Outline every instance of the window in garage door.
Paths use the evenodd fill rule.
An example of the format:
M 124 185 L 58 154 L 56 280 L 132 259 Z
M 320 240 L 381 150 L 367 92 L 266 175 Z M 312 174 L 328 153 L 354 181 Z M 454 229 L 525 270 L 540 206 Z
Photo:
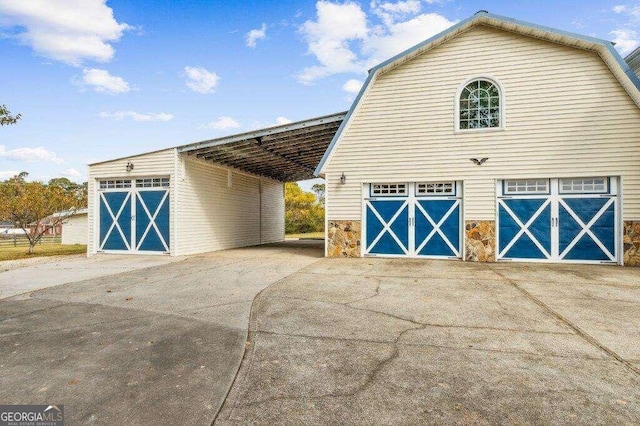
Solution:
M 364 221 L 364 254 L 370 256 L 397 256 L 420 257 L 461 258 L 461 188 L 461 182 L 449 182 L 375 183 L 364 185 L 363 215 Z
M 100 180 L 98 187 L 98 204 L 99 208 L 98 227 L 98 251 L 165 253 L 169 253 L 170 245 L 169 177 L 163 177 L 153 178 Z
M 614 177 L 591 177 L 583 178 L 508 180 L 499 181 L 497 185 L 497 239 L 498 247 L 497 252 L 499 260 L 517 260 L 571 262 L 614 263 L 618 261 L 618 222 L 619 213 L 618 180 Z

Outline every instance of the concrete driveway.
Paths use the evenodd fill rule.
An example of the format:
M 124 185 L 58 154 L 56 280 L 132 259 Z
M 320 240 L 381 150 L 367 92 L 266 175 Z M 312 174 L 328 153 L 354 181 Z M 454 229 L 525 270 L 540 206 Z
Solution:
M 640 273 L 639 269 L 601 266 L 487 264 L 418 260 L 360 259 L 324 259 L 264 290 L 255 300 L 252 313 L 250 339 L 238 377 L 216 421 L 220 424 L 274 423 L 369 424 L 640 424 Z
M 192 257 L 176 262 L 167 258 L 98 257 L 90 259 L 70 258 L 68 262 L 58 259 L 59 266 L 37 267 L 37 273 L 17 267 L 0 274 L 0 285 L 23 289 L 46 288 L 0 300 L 0 404 L 64 404 L 68 424 L 210 424 L 223 401 L 238 370 L 246 342 L 249 313 L 254 296 L 265 287 L 287 277 L 319 259 L 322 254 L 321 246 L 300 242 L 234 250 Z M 149 261 L 148 268 L 127 271 L 127 262 L 139 265 Z M 92 273 L 99 278 L 84 279 Z M 52 287 L 62 281 L 70 283 Z
M 185 258 L 162 256 L 100 255 L 88 258 L 84 255 L 41 257 L 0 262 L 0 299 L 9 297 L 28 292 L 67 283 L 81 281 L 93 278 L 108 276 L 130 271 L 155 267 L 182 260 Z

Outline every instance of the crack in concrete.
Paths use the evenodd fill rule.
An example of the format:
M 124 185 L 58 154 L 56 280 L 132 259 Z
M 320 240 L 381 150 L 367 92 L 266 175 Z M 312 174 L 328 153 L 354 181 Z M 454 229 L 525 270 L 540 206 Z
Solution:
M 423 322 L 382 311 L 354 306 L 350 305 L 357 302 L 339 302 L 322 300 L 290 296 L 270 296 L 271 299 L 287 299 L 330 304 L 335 304 L 348 307 L 352 309 L 383 315 L 395 319 L 413 323 L 419 325 L 423 325 L 431 327 L 446 328 L 460 328 L 472 330 L 478 330 L 501 331 L 509 332 L 532 333 L 540 334 L 563 335 L 574 335 L 575 333 L 571 331 L 534 330 L 530 329 L 528 330 L 508 328 L 498 327 L 457 324 L 446 324 Z
M 379 296 L 382 282 L 378 277 L 371 277 L 365 276 L 366 279 L 370 279 L 376 281 L 377 281 L 377 285 L 373 295 L 358 299 L 345 303 L 347 306 L 354 303 L 360 302 L 374 298 Z
M 227 403 L 230 393 L 238 381 L 242 367 L 248 361 L 248 365 L 245 379 L 248 379 L 253 366 L 253 362 L 255 350 L 255 332 L 251 331 L 257 322 L 257 314 L 258 308 L 262 306 L 262 296 L 267 290 L 283 282 L 293 275 L 299 273 L 321 261 L 324 258 L 318 258 L 307 265 L 264 287 L 253 299 L 250 310 L 243 354 L 237 367 L 236 372 L 222 402 L 215 413 L 211 422 L 211 426 L 213 426 Z M 233 411 L 236 408 L 237 402 L 235 402 L 231 405 L 228 419 L 232 417 Z M 240 396 L 245 392 L 238 390 Z M 244 383 L 238 385 L 240 389 Z
M 270 296 L 270 298 L 275 299 L 279 299 L 283 300 L 287 299 L 294 300 L 300 300 L 310 302 L 322 303 L 327 304 L 333 304 L 347 307 L 351 309 L 382 315 L 397 320 L 408 322 L 419 325 L 423 325 L 424 324 L 412 319 L 399 316 L 385 312 L 352 306 L 350 305 L 357 302 L 340 302 L 321 300 L 304 298 L 292 296 Z
M 510 285 L 520 292 L 527 298 L 542 308 L 547 314 L 568 326 L 578 335 L 590 344 L 604 352 L 609 356 L 617 361 L 630 371 L 640 377 L 640 369 L 636 367 L 630 362 L 623 358 L 614 351 L 603 344 L 583 330 L 578 326 L 562 315 L 554 310 L 545 303 L 523 288 L 515 281 L 501 273 L 494 270 L 495 273 L 498 274 L 507 281 L 509 285 Z
M 357 385 L 353 391 L 347 392 L 334 392 L 322 395 L 311 397 L 306 396 L 294 397 L 289 396 L 283 397 L 272 397 L 261 400 L 250 402 L 242 405 L 243 408 L 259 405 L 264 403 L 287 400 L 293 401 L 345 397 L 353 397 L 366 390 L 374 384 L 378 376 L 386 366 L 392 363 L 399 355 L 399 341 L 406 332 L 422 328 L 423 327 L 411 327 L 406 329 L 399 333 L 395 340 L 391 342 L 369 342 L 385 345 L 392 345 L 392 352 L 386 357 L 378 361 L 376 365 L 367 373 L 363 383 Z M 230 420 L 234 412 L 233 411 L 228 415 Z M 333 338 L 326 338 L 333 340 L 340 340 Z M 313 338 L 317 336 L 307 336 Z
M 401 343 L 401 339 L 408 333 L 429 327 L 479 329 L 484 330 L 557 335 L 578 335 L 623 364 L 638 375 L 638 370 L 612 351 L 600 344 L 593 338 L 520 287 L 515 282 L 498 271 L 487 268 L 519 291 L 573 331 L 561 332 L 557 331 L 523 330 L 495 327 L 424 323 L 414 319 L 352 305 L 381 296 L 381 279 L 388 278 L 420 279 L 420 277 L 413 277 L 394 275 L 375 277 L 378 281 L 375 294 L 348 302 L 339 302 L 287 296 L 269 296 L 269 298 L 287 299 L 341 305 L 353 309 L 386 316 L 393 319 L 411 323 L 413 325 L 401 331 L 393 341 L 382 341 L 352 338 L 317 336 L 289 333 L 280 333 L 259 329 L 257 323 L 258 314 L 267 299 L 266 290 L 272 288 L 277 282 L 265 288 L 254 300 L 251 311 L 251 322 L 249 326 L 247 345 L 251 348 L 246 350 L 241 364 L 247 364 L 242 383 L 243 389 L 238 387 L 238 392 L 226 420 L 232 420 L 236 409 L 277 401 L 310 401 L 331 398 L 343 398 L 353 397 L 373 386 L 384 369 L 395 361 L 400 353 L 400 346 L 429 347 L 459 350 L 464 349 L 477 351 L 532 356 L 543 358 L 550 357 L 564 359 L 573 359 L 578 358 L 593 361 L 608 361 L 608 359 L 589 357 L 579 357 L 568 355 L 542 354 L 523 351 L 509 351 L 494 349 L 467 347 L 454 347 L 445 345 Z M 334 392 L 316 396 L 276 396 L 240 405 L 242 398 L 248 391 L 247 386 L 254 367 L 257 337 L 260 333 L 272 335 L 315 339 L 340 340 L 361 342 L 392 346 L 392 352 L 386 357 L 378 361 L 374 367 L 366 374 L 366 379 L 351 392 Z M 305 272 L 304 268 L 297 273 L 303 274 L 329 276 L 336 275 L 331 273 Z M 352 276 L 366 276 L 370 271 L 359 274 L 348 274 Z M 232 389 L 238 379 L 236 375 Z M 222 408 L 216 415 L 215 421 Z M 238 370 L 239 375 L 242 365 Z
M 519 350 L 507 350 L 484 348 L 467 345 L 461 345 L 457 346 L 425 343 L 413 343 L 405 341 L 400 343 L 399 339 L 397 343 L 403 346 L 439 348 L 457 350 L 467 350 L 494 353 L 529 355 L 536 356 L 540 358 L 552 358 L 581 359 L 599 361 L 609 361 L 609 359 L 586 356 L 548 354 L 542 354 L 538 352 L 534 352 Z M 281 336 L 297 338 L 305 338 L 321 340 L 338 341 L 375 344 L 392 344 L 397 340 L 377 340 L 349 337 L 326 336 L 295 333 L 283 333 L 265 330 L 257 330 L 252 333 L 274 336 Z M 425 325 L 425 327 L 417 327 L 405 330 L 401 334 L 422 329 L 426 329 L 430 325 Z M 575 333 L 567 333 L 564 335 L 575 335 Z

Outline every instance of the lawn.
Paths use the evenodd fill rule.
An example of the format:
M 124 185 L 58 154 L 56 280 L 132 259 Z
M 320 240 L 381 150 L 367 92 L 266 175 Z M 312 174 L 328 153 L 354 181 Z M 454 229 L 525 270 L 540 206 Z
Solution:
M 87 247 L 86 245 L 79 245 L 43 244 L 41 245 L 37 245 L 33 254 L 28 254 L 28 246 L 17 246 L 19 247 L 8 246 L 0 247 L 0 261 L 13 260 L 36 257 L 49 256 L 64 255 L 81 254 L 86 253 Z
M 324 232 L 312 232 L 310 233 L 288 234 L 284 238 L 291 239 L 324 239 Z

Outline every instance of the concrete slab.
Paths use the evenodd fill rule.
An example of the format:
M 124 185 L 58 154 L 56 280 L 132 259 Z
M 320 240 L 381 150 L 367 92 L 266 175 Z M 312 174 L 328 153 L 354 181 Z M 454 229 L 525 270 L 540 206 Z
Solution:
M 640 303 L 615 299 L 613 300 L 551 297 L 539 296 L 542 301 L 553 310 L 559 313 L 569 321 L 577 326 L 588 335 L 594 338 L 606 347 L 625 359 L 640 359 L 640 353 L 640 308 Z
M 234 372 L 233 360 L 241 355 L 246 335 L 239 330 L 165 315 L 155 315 L 127 309 L 72 303 L 66 303 L 51 311 L 47 317 L 53 320 L 59 316 L 65 318 L 54 324 L 43 324 L 43 310 L 20 316 L 20 325 L 0 337 L 0 356 L 3 372 L 0 389 L 0 399 L 6 404 L 27 403 L 31 401 L 57 401 L 65 406 L 69 423 L 134 424 L 163 424 L 179 415 L 181 424 L 202 424 L 210 422 L 218 407 L 215 401 L 225 395 Z
M 595 300 L 610 301 L 614 300 L 635 303 L 640 303 L 640 286 L 633 286 L 625 284 L 612 284 L 565 282 L 556 282 L 552 281 L 540 282 L 532 282 L 524 280 L 518 281 L 518 285 L 525 289 L 534 296 L 554 299 L 557 298 L 565 298 Z
M 294 243 L 219 252 L 137 270 L 81 281 L 67 269 L 69 283 L 0 300 L 0 400 L 4 403 L 26 403 L 45 400 L 65 404 L 68 423 L 131 424 L 209 424 L 220 407 L 234 379 L 244 352 L 251 301 L 262 289 L 319 260 L 322 255 L 322 245 L 298 245 Z M 107 259 L 96 266 L 110 264 L 111 260 Z
M 579 424 L 634 423 L 640 415 L 638 380 L 626 370 L 606 361 L 582 359 L 536 357 L 528 355 L 442 348 L 402 346 L 394 353 L 387 345 L 356 341 L 332 341 L 286 336 L 261 335 L 252 359 L 252 374 L 250 379 L 237 382 L 218 420 L 217 424 L 259 423 L 352 424 L 521 424 L 574 423 Z
M 543 264 L 537 263 L 499 262 L 485 265 L 491 270 L 506 278 L 510 278 L 519 282 L 551 282 L 565 284 L 579 283 L 584 284 L 613 284 L 619 286 L 640 286 L 640 277 L 635 268 L 627 268 L 614 265 L 562 264 Z
M 540 307 L 531 301 L 526 299 L 514 288 L 497 279 L 493 281 L 480 281 L 470 277 L 454 279 L 430 278 L 422 278 L 380 277 L 381 283 L 378 296 L 353 303 L 353 307 L 388 313 L 422 323 L 455 326 L 481 327 L 511 330 L 532 331 L 571 332 L 568 328 L 555 318 L 545 315 Z
M 108 255 L 100 254 L 89 258 L 82 256 L 72 256 L 30 259 L 25 260 L 0 262 L 0 299 L 48 287 L 100 277 L 113 275 L 125 272 L 159 266 L 179 261 L 184 259 L 167 256 L 135 255 Z
M 609 359 L 608 355 L 592 345 L 576 334 L 563 332 L 559 333 L 519 331 L 463 327 L 427 326 L 421 329 L 411 330 L 403 334 L 399 341 L 401 345 L 438 347 L 464 350 L 465 349 L 503 353 L 526 354 L 554 357 L 560 357 L 594 359 Z
M 627 269 L 600 267 L 583 274 L 579 268 L 553 265 L 523 272 L 521 264 L 480 265 L 455 262 L 378 259 L 327 259 L 312 265 L 264 290 L 253 307 L 251 341 L 235 383 L 215 423 L 220 424 L 271 423 L 376 424 L 469 424 L 552 424 L 556 423 L 599 424 L 640 422 L 640 356 L 635 355 L 637 323 L 637 289 Z M 620 362 L 618 353 L 631 357 L 633 364 Z M 603 350 L 605 342 L 619 353 Z
M 34 291 L 0 301 L 0 400 L 11 403 L 53 400 L 66 404 L 70 423 L 195 424 L 211 423 L 237 373 L 237 378 L 216 420 L 218 424 L 275 423 L 411 423 L 640 424 L 640 363 L 638 327 L 640 321 L 637 270 L 602 266 L 486 264 L 424 260 L 364 259 L 320 259 L 323 247 L 316 242 L 290 242 L 192 257 L 182 261 L 82 280 L 68 271 L 70 283 Z M 250 340 L 246 342 L 248 312 L 252 312 Z
M 279 334 L 324 337 L 338 339 L 356 339 L 380 342 L 394 342 L 400 332 L 416 327 L 414 323 L 381 313 L 366 312 L 343 305 L 324 302 L 287 298 L 269 298 L 255 302 L 260 315 L 255 324 L 255 330 Z

